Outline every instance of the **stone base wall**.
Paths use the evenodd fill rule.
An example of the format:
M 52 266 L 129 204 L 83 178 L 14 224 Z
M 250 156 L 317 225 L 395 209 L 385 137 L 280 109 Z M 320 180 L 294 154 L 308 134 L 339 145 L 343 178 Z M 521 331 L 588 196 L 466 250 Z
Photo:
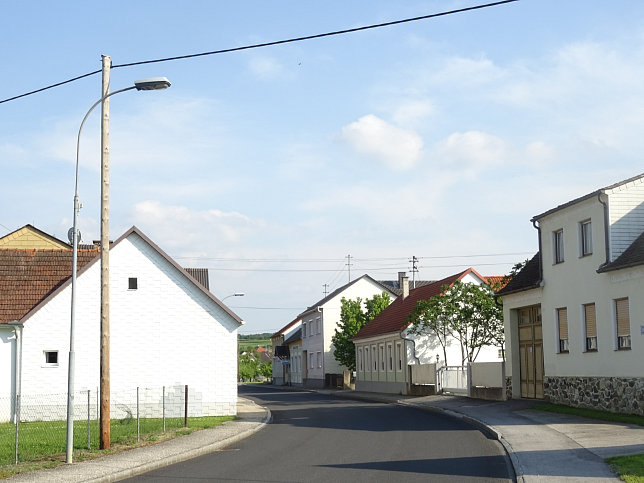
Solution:
M 506 400 L 511 400 L 512 398 L 512 377 L 507 376 L 505 380 L 505 386 Z
M 544 381 L 544 395 L 546 400 L 553 403 L 567 405 L 575 407 L 595 409 L 617 413 L 644 415 L 644 378 L 594 377 L 561 377 L 545 376 Z

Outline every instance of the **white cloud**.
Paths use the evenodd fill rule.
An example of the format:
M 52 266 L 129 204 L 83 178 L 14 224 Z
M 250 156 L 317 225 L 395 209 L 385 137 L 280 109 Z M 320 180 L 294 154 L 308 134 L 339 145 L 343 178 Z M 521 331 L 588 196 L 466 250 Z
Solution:
M 231 250 L 265 228 L 265 222 L 253 220 L 242 214 L 235 212 L 224 212 L 215 209 L 196 211 L 185 206 L 173 205 L 165 205 L 158 201 L 150 201 L 138 202 L 133 206 L 131 216 L 133 224 L 140 226 L 148 226 L 153 227 L 156 239 L 179 251 L 192 249 L 196 246 L 203 247 L 214 246 L 217 251 Z
M 342 128 L 341 138 L 359 153 L 365 156 L 374 158 L 392 170 L 406 170 L 411 168 L 416 164 L 422 153 L 423 145 L 422 139 L 417 133 L 399 128 L 388 123 L 373 114 L 369 114 L 362 117 L 357 121 Z
M 508 154 L 506 144 L 503 140 L 495 136 L 479 131 L 470 131 L 463 133 L 453 133 L 445 140 L 438 145 L 438 152 L 442 160 L 449 165 L 456 165 L 458 169 L 469 169 L 478 171 L 493 167 L 499 166 L 505 162 Z
M 434 107 L 432 102 L 427 99 L 413 99 L 411 100 L 406 100 L 396 107 L 393 116 L 394 121 L 400 125 L 412 125 L 417 123 L 425 118 L 434 112 Z

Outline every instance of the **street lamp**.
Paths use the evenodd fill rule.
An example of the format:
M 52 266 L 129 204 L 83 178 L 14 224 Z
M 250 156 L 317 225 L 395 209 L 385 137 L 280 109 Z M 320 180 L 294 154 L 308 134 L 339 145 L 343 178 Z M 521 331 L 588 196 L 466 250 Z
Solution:
M 245 293 L 241 292 L 236 292 L 236 293 L 226 296 L 221 300 L 222 302 L 226 299 L 232 297 L 240 297 L 245 296 Z
M 77 221 L 79 209 L 78 192 L 79 150 L 81 133 L 85 122 L 89 115 L 99 103 L 105 103 L 108 98 L 119 93 L 135 89 L 140 90 L 158 90 L 167 88 L 171 85 L 167 78 L 163 77 L 152 78 L 136 81 L 133 86 L 110 92 L 105 92 L 105 81 L 107 76 L 109 86 L 109 74 L 105 75 L 109 70 L 110 60 L 109 56 L 103 56 L 103 74 L 104 90 L 103 96 L 90 107 L 83 119 L 78 132 L 76 152 L 75 184 L 73 226 L 69 233 L 73 247 L 72 264 L 70 341 L 68 372 L 67 425 L 66 463 L 73 463 L 73 414 L 75 362 L 74 341 L 77 268 L 77 259 L 79 235 L 77 227 Z M 107 448 L 109 448 L 109 307 L 108 303 L 109 291 L 109 272 L 107 262 L 107 256 L 109 249 L 109 235 L 107 231 L 107 222 L 109 209 L 107 193 L 108 176 L 105 174 L 108 166 L 109 138 L 107 132 L 107 126 L 109 114 L 104 107 L 101 125 L 102 137 L 102 157 L 101 236 L 101 398 L 102 404 L 105 398 L 103 381 L 107 378 L 107 405 L 106 424 L 104 418 L 104 411 L 101 409 L 101 425 L 102 435 L 107 424 Z M 103 323 L 106 317 L 108 321 L 106 328 Z M 101 437 L 101 448 L 105 440 Z M 108 364 L 103 364 L 106 358 Z

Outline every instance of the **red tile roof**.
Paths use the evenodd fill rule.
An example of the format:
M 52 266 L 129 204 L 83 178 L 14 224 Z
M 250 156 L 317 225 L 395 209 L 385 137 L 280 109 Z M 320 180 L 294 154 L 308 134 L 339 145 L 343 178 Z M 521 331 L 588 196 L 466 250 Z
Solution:
M 491 278 L 481 276 L 471 268 L 460 273 L 450 276 L 438 281 L 422 286 L 410 291 L 408 296 L 404 298 L 400 297 L 393 302 L 377 316 L 357 333 L 354 339 L 361 339 L 389 333 L 401 331 L 408 327 L 409 323 L 407 317 L 412 313 L 416 306 L 418 301 L 428 299 L 441 293 L 441 287 L 453 284 L 455 281 L 460 280 L 468 274 L 472 273 L 483 280 Z
M 6 323 L 22 319 L 32 309 L 53 292 L 71 276 L 72 266 L 72 250 L 0 249 L 0 323 Z M 78 270 L 98 256 L 100 249 L 78 250 Z

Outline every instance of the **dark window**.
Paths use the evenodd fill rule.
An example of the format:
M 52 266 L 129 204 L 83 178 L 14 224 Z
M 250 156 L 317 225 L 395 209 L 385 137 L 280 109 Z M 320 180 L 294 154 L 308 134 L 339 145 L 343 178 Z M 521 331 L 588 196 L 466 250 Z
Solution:
M 45 351 L 45 360 L 46 364 L 58 364 L 58 351 Z
M 130 277 L 128 280 L 128 289 L 132 290 L 136 290 L 138 287 L 138 282 L 137 278 L 133 277 Z

